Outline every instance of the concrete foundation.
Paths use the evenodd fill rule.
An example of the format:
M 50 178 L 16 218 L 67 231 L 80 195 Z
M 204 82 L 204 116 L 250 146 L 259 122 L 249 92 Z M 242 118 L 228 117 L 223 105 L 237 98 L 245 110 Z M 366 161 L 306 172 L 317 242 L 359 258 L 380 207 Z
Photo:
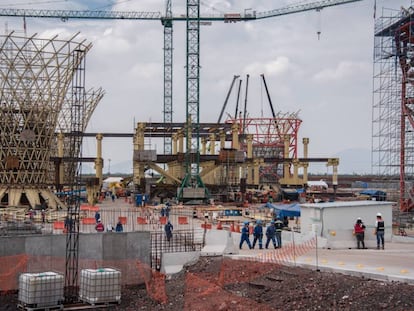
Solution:
M 151 252 L 150 243 L 150 232 L 127 232 L 123 233 L 103 233 L 79 234 L 79 269 L 88 268 L 98 268 L 106 266 L 120 270 L 122 273 L 122 284 L 138 284 L 143 283 L 143 279 L 137 267 L 138 263 L 150 268 L 150 256 Z M 28 256 L 28 260 L 26 270 L 30 273 L 46 271 L 54 271 L 65 274 L 66 247 L 66 235 L 40 235 L 36 236 L 0 237 L 0 257 L 23 255 Z

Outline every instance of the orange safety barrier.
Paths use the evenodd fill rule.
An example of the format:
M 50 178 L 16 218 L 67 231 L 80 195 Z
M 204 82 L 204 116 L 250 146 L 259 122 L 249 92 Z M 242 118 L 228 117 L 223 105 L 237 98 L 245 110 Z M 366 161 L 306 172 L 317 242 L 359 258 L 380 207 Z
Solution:
M 253 226 L 249 226 L 249 234 L 253 234 L 254 229 Z
M 118 219 L 119 222 L 120 220 L 121 224 L 125 225 L 127 222 L 127 217 L 123 216 L 119 216 Z M 146 222 L 145 218 L 144 221 Z
M 137 217 L 137 223 L 140 224 L 147 224 L 147 222 L 145 218 L 143 217 Z
M 94 225 L 96 222 L 95 218 L 89 217 L 84 218 L 82 220 L 82 224 L 89 225 Z
M 80 206 L 80 210 L 83 211 L 88 211 L 90 207 L 89 205 L 84 205 L 84 204 Z
M 218 230 L 222 230 L 223 228 L 221 222 L 219 221 L 216 228 Z
M 167 217 L 166 216 L 162 216 L 159 218 L 160 224 L 166 224 L 167 222 Z
M 201 228 L 206 229 L 212 229 L 212 224 L 208 223 L 203 223 L 202 225 L 201 223 Z
M 53 224 L 53 229 L 57 230 L 64 229 L 64 222 L 62 221 L 55 221 Z
M 234 224 L 232 223 L 230 226 L 230 230 L 231 232 L 235 232 Z
M 234 227 L 234 232 L 240 233 L 240 228 L 239 224 L 236 224 Z
M 91 211 L 96 211 L 94 212 L 99 211 L 99 207 L 97 206 L 90 206 L 89 209 Z
M 188 218 L 185 216 L 179 216 L 178 218 L 178 222 L 179 224 L 183 224 L 184 226 L 184 224 L 188 224 Z

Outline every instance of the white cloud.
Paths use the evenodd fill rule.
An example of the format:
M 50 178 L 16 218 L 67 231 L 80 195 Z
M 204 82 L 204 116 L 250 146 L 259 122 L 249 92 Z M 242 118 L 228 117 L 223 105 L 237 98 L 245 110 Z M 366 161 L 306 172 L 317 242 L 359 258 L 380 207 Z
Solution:
M 315 81 L 319 83 L 325 83 L 329 82 L 333 80 L 340 80 L 347 79 L 353 76 L 359 75 L 363 72 L 366 72 L 368 68 L 367 64 L 362 62 L 348 61 L 340 61 L 335 68 L 326 68 L 314 74 L 312 78 Z
M 263 73 L 267 76 L 279 76 L 287 73 L 290 68 L 290 60 L 286 57 L 282 56 L 267 62 L 254 62 L 246 65 L 243 71 L 244 74 L 259 75 Z

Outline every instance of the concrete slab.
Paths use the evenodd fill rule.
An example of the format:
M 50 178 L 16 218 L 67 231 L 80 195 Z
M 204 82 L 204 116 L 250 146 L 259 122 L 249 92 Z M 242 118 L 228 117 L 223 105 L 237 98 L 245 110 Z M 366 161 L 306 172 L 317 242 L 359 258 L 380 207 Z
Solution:
M 200 252 L 177 252 L 175 253 L 166 253 L 162 254 L 162 263 L 161 267 L 160 272 L 165 274 L 170 275 L 181 272 L 184 266 L 184 265 L 194 263 L 198 260 L 200 256 Z
M 238 248 L 234 245 L 233 235 L 234 233 L 229 231 L 223 230 L 209 230 L 206 232 L 205 245 L 199 254 L 202 256 L 216 256 L 226 254 L 238 254 L 239 252 Z
M 235 259 L 243 259 L 273 262 L 286 265 L 298 266 L 316 270 L 337 272 L 357 276 L 362 276 L 367 278 L 388 281 L 396 281 L 414 284 L 414 238 L 404 238 L 398 237 L 396 242 L 390 242 L 385 245 L 385 250 L 369 249 L 334 249 L 312 248 L 299 256 L 294 256 L 291 243 L 286 240 L 282 249 L 276 249 L 250 250 L 244 249 L 237 255 L 225 255 Z

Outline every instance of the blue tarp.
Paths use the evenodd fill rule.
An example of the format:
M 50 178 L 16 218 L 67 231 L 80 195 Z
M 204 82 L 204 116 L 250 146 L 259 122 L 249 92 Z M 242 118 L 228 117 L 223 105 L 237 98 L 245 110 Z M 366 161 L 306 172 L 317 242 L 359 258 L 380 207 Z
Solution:
M 269 208 L 273 208 L 274 211 L 276 215 L 282 218 L 286 216 L 289 217 L 300 217 L 300 206 L 298 203 L 286 204 L 278 204 L 266 203 L 263 207 Z
M 378 190 L 374 190 L 368 189 L 363 191 L 362 192 L 361 190 L 360 195 L 367 195 L 371 197 L 372 198 L 374 198 L 379 201 L 385 201 L 387 196 L 386 192 Z

